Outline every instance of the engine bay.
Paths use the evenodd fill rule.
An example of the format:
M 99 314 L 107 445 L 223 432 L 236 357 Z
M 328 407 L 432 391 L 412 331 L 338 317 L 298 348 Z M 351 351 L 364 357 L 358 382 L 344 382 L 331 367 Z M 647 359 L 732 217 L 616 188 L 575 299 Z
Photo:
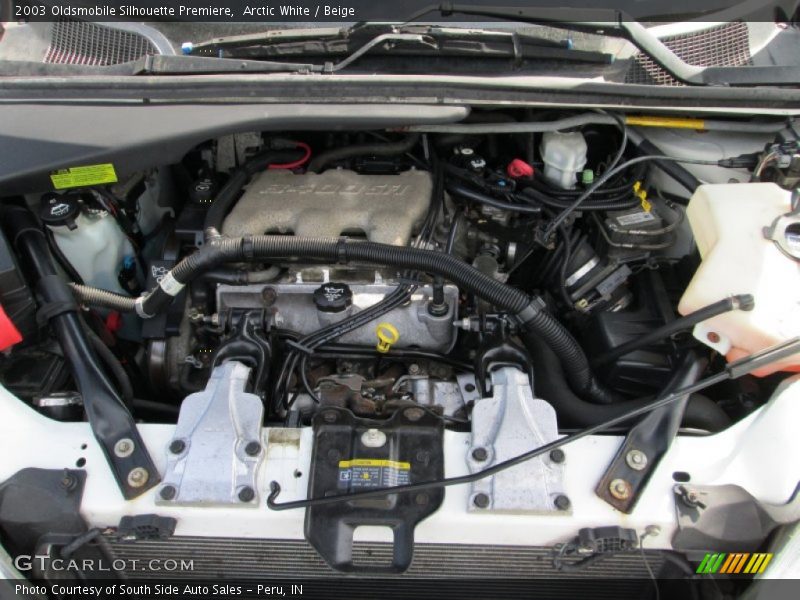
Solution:
M 90 427 L 99 445 L 85 495 L 92 521 L 113 527 L 125 504 L 114 491 L 144 511 L 172 515 L 185 535 L 196 535 L 204 510 L 217 517 L 213 530 L 251 537 L 292 537 L 298 530 L 275 524 L 276 515 L 304 507 L 303 535 L 330 567 L 340 571 L 403 572 L 412 564 L 415 530 L 434 518 L 448 519 L 446 530 L 470 529 L 473 542 L 496 526 L 513 529 L 523 516 L 535 516 L 541 545 L 570 541 L 579 529 L 614 525 L 616 539 L 625 541 L 627 517 L 636 540 L 649 524 L 655 548 L 675 547 L 673 513 L 657 496 L 691 508 L 703 483 L 727 483 L 724 472 L 683 479 L 696 452 L 725 452 L 770 438 L 765 409 L 785 405 L 798 393 L 790 374 L 800 370 L 800 277 L 798 272 L 800 145 L 793 122 L 711 118 L 701 128 L 621 113 L 514 110 L 473 112 L 464 122 L 349 131 L 338 128 L 232 133 L 205 140 L 176 162 L 130 171 L 122 163 L 76 168 L 51 175 L 52 189 L 32 189 L 2 199 L 3 352 L 0 356 L 0 382 L 30 419 Z M 389 528 L 394 550 L 387 565 L 364 567 L 353 562 L 353 534 L 360 526 Z M 708 531 L 686 525 L 679 551 L 698 552 L 709 545 Z M 248 509 L 271 521 L 247 529 Z M 87 435 L 70 428 L 68 452 Z

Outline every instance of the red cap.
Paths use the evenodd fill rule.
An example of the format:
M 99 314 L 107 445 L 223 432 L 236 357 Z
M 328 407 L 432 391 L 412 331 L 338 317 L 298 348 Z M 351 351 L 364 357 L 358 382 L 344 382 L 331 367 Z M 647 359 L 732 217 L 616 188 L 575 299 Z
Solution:
M 112 333 L 116 333 L 120 329 L 122 325 L 122 319 L 121 314 L 117 311 L 110 311 L 106 318 L 105 325 L 108 330 Z
M 510 162 L 507 167 L 507 173 L 510 178 L 531 178 L 534 173 L 534 168 L 529 164 L 521 159 L 517 158 Z
M 0 306 L 0 351 L 3 351 L 22 341 L 22 337 L 15 325 L 7 315 L 1 304 Z

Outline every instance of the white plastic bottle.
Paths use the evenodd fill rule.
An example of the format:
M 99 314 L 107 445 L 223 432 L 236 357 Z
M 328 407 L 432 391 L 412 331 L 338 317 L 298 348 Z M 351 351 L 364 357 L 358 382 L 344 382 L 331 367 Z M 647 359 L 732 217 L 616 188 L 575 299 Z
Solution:
M 764 232 L 777 218 L 791 211 L 790 193 L 771 183 L 701 185 L 696 191 L 687 207 L 687 214 L 702 261 L 679 304 L 678 311 L 685 315 L 732 295 L 751 294 L 755 304 L 752 311 L 734 310 L 702 322 L 694 328 L 696 338 L 733 361 L 800 335 L 800 262 L 785 254 Z M 779 370 L 800 371 L 800 353 L 754 373 L 760 377 Z
M 544 165 L 544 177 L 552 184 L 563 189 L 573 189 L 577 182 L 577 176 L 583 169 L 587 160 L 587 143 L 582 133 L 576 132 L 565 133 L 557 132 L 548 132 L 543 134 L 541 145 L 541 152 Z
M 82 278 L 89 285 L 123 294 L 127 294 L 118 281 L 118 276 L 126 256 L 133 256 L 133 248 L 113 217 L 106 211 L 87 208 L 77 194 L 49 195 L 43 199 L 40 216 L 47 227 L 52 231 L 56 244 L 65 257 Z

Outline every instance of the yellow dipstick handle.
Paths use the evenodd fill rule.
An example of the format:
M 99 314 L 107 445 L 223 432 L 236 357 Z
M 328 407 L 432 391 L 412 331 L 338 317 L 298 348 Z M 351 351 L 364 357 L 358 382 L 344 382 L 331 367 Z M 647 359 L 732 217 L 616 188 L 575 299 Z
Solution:
M 376 328 L 376 334 L 379 341 L 376 347 L 377 351 L 381 353 L 386 353 L 390 350 L 391 346 L 399 340 L 400 335 L 396 327 L 391 324 L 386 322 L 381 322 Z

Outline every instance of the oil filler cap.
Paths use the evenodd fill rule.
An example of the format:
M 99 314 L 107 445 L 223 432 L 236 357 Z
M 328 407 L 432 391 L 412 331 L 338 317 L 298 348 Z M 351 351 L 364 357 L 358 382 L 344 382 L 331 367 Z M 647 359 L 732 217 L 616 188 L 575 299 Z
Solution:
M 318 310 L 329 313 L 337 313 L 345 310 L 352 305 L 352 292 L 348 285 L 343 283 L 331 283 L 324 284 L 315 290 L 313 294 L 313 300 Z

